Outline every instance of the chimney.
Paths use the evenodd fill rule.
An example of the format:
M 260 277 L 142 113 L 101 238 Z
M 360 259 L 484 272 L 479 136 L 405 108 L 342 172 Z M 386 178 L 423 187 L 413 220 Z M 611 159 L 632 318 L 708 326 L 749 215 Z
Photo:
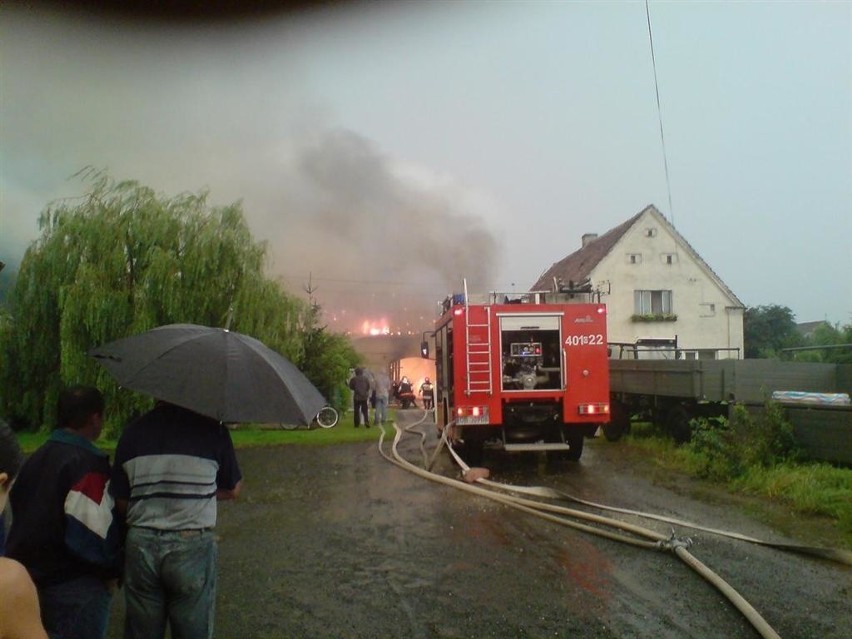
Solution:
M 597 233 L 587 233 L 582 235 L 581 242 L 581 247 L 584 248 L 599 238 Z

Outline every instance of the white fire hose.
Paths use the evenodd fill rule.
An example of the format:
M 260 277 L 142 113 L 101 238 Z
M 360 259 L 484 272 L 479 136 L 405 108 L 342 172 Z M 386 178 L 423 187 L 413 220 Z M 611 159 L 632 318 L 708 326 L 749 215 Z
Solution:
M 445 444 L 465 475 L 470 469 L 446 441 L 446 427 L 430 461 L 424 445 L 426 435 L 420 431 L 412 429 L 422 423 L 430 413 L 426 412 L 419 421 L 406 427 L 404 431 L 419 434 L 421 438 L 420 447 L 424 460 L 423 468 L 409 462 L 400 455 L 397 447 L 403 433 L 398 424 L 394 421 L 395 434 L 389 455 L 382 449 L 386 431 L 380 426 L 381 434 L 378 444 L 379 453 L 392 463 L 421 477 L 492 500 L 552 522 L 613 540 L 648 549 L 671 551 L 723 594 L 746 618 L 764 639 L 781 639 L 765 620 L 737 591 L 690 553 L 688 549 L 692 542 L 687 538 L 683 539 L 675 537 L 674 532 L 668 537 L 649 529 L 610 518 L 517 496 L 498 493 L 494 490 L 537 495 L 541 497 L 573 498 L 552 489 L 511 486 L 479 478 L 476 482 L 492 488 L 488 489 L 464 481 L 443 476 L 428 470 Z M 575 520 L 581 520 L 614 529 L 607 530 Z M 690 525 L 678 521 L 652 516 L 663 521 L 685 525 Z M 612 510 L 639 515 L 643 513 L 604 507 Z M 733 534 L 739 539 L 764 543 L 744 536 Z M 631 533 L 641 539 L 622 533 Z M 588 505 L 592 504 L 575 500 Z

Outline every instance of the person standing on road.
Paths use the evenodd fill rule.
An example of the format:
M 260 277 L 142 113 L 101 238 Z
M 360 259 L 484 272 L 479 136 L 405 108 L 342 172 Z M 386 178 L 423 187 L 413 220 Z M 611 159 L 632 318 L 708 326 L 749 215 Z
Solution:
M 366 428 L 370 428 L 368 402 L 371 390 L 371 383 L 363 368 L 357 366 L 354 376 L 350 379 L 349 388 L 353 391 L 354 413 L 354 427 L 359 428 L 362 418 Z
M 97 389 L 85 386 L 73 386 L 61 392 L 58 403 L 58 424 L 47 441 L 25 463 L 10 494 L 13 521 L 7 543 L 7 554 L 27 568 L 38 590 L 43 624 L 48 633 L 67 639 L 100 639 L 106 636 L 111 599 L 120 573 L 120 551 L 122 532 L 118 518 L 113 516 L 113 502 L 108 490 L 111 469 L 108 456 L 93 445 L 101 433 L 103 423 L 104 397 Z
M 387 420 L 387 409 L 391 385 L 390 378 L 384 370 L 380 370 L 375 377 L 375 387 L 374 391 L 376 400 L 374 414 L 374 423 L 384 425 Z
M 127 426 L 118 442 L 111 487 L 118 509 L 126 514 L 128 528 L 125 565 L 126 639 L 163 639 L 168 624 L 174 639 L 209 639 L 213 637 L 216 584 L 217 547 L 213 531 L 217 517 L 217 500 L 236 499 L 240 493 L 242 478 L 229 432 L 223 424 L 184 408 L 159 401 L 154 408 Z
M 37 590 L 25 567 L 17 561 L 0 555 L 0 639 L 26 638 L 31 639 L 48 639 L 41 622 Z M 4 421 L 0 420 L 0 512 L 4 511 L 10 488 L 20 470 L 23 460 L 23 455 L 15 434 Z

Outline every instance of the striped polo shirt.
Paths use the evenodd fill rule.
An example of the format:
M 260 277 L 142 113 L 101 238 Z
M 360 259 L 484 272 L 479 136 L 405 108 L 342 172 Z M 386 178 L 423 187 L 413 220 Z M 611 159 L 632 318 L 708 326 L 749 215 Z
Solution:
M 179 530 L 211 528 L 216 524 L 216 491 L 233 489 L 240 480 L 241 476 L 229 432 L 225 426 L 212 419 L 170 404 L 161 404 L 127 426 L 120 439 L 116 450 L 111 490 L 115 499 L 128 501 L 127 525 L 166 530 Z

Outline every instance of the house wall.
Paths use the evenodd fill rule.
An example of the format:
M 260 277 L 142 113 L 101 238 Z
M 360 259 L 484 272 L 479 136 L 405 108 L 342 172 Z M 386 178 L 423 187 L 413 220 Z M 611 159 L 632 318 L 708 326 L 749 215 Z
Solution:
M 743 310 L 718 282 L 701 261 L 694 258 L 692 252 L 670 231 L 667 223 L 647 212 L 626 233 L 591 273 L 591 282 L 610 293 L 602 299 L 608 306 L 608 333 L 610 342 L 634 343 L 641 339 L 677 339 L 678 347 L 685 350 L 716 349 L 724 348 L 739 349 L 718 353 L 719 358 L 743 357 Z M 672 311 L 678 318 L 673 321 L 634 321 L 634 290 L 672 290 Z

